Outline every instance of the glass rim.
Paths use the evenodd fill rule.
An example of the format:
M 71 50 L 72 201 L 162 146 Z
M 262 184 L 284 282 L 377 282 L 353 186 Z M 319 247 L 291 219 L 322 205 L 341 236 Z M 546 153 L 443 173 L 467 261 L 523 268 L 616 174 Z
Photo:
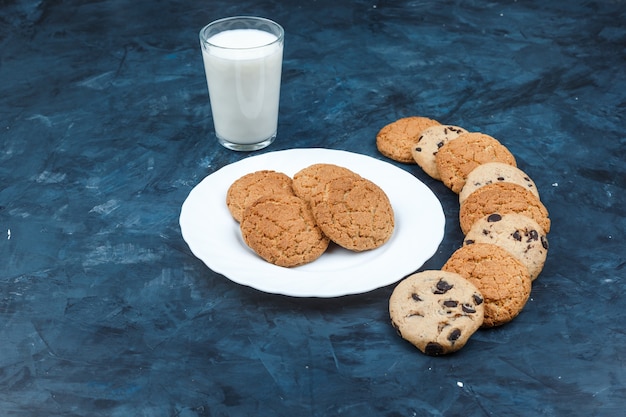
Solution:
M 280 24 L 270 19 L 262 17 L 241 15 L 242 16 L 234 16 L 221 18 L 213 21 L 204 26 L 200 31 L 199 34 L 200 41 L 203 46 L 208 46 L 215 48 L 233 50 L 252 50 L 267 47 L 282 42 L 284 38 L 284 29 Z M 249 47 L 227 47 L 213 44 L 208 41 L 208 37 L 204 35 L 211 27 L 226 22 L 237 20 L 248 20 L 266 23 L 267 25 L 276 27 L 279 33 L 276 39 L 269 43 L 257 46 Z

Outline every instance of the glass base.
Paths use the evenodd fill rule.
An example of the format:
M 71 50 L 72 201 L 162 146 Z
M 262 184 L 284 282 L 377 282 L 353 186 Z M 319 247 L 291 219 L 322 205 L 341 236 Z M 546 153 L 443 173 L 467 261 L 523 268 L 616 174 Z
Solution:
M 276 139 L 276 134 L 271 135 L 273 136 L 259 142 L 246 144 L 234 143 L 217 136 L 219 143 L 226 148 L 231 150 L 238 151 L 253 151 L 262 149 L 270 145 Z

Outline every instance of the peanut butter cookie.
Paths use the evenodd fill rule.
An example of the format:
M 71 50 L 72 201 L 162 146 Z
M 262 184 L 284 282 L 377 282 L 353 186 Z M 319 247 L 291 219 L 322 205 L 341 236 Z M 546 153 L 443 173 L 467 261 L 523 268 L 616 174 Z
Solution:
M 232 216 L 237 222 L 241 222 L 244 211 L 248 206 L 261 197 L 268 195 L 279 194 L 294 195 L 292 188 L 292 178 L 283 173 L 271 170 L 262 170 L 247 174 L 239 178 L 231 184 L 227 192 L 226 201 L 227 206 Z
M 482 327 L 490 327 L 499 326 L 509 322 L 519 315 L 528 300 L 531 290 L 531 280 L 527 269 L 521 262 L 508 252 L 497 245 L 482 243 L 477 243 L 465 246 L 454 252 L 442 268 L 442 270 L 457 273 L 473 283 L 484 297 L 484 319 Z
M 477 132 L 471 132 L 460 135 L 454 140 L 450 141 L 442 146 L 436 156 L 436 160 L 437 168 L 443 183 L 454 192 L 458 194 L 463 187 L 470 172 L 478 166 L 485 163 L 492 162 L 502 162 L 511 165 L 516 166 L 516 162 L 512 153 L 496 139 L 488 135 Z
M 427 174 L 433 178 L 439 180 L 441 179 L 436 164 L 436 155 L 441 147 L 451 140 L 456 138 L 460 135 L 468 132 L 464 129 L 460 127 L 451 125 L 436 125 L 425 129 L 419 137 L 416 144 L 412 147 L 412 155 L 415 161 L 423 170 Z
M 250 205 L 245 211 L 240 226 L 241 233 L 245 243 L 260 256 L 267 261 L 278 266 L 292 267 L 308 263 L 320 257 L 328 247 L 329 240 L 316 224 L 308 204 L 297 196 L 277 193 L 273 195 L 262 197 Z
M 527 215 L 536 221 L 541 227 L 545 233 L 549 233 L 551 224 L 547 210 L 540 200 L 530 191 L 524 187 L 513 183 L 500 182 L 487 185 L 478 189 L 468 196 L 460 207 L 459 218 L 461 228 L 464 234 L 468 233 L 474 223 L 480 219 L 493 213 L 498 213 L 502 215 L 510 213 L 517 213 Z
M 376 144 L 379 151 L 385 156 L 399 162 L 405 163 L 416 164 L 412 154 L 412 150 L 422 132 L 429 127 L 441 124 L 437 121 L 429 118 L 418 116 L 413 116 L 400 119 L 385 126 L 379 131 L 376 137 Z
M 425 354 L 435 356 L 456 352 L 463 347 L 475 331 L 481 327 L 484 317 L 483 296 L 473 284 L 458 274 L 444 271 L 428 270 L 411 275 L 400 282 L 395 288 L 389 300 L 389 312 L 393 326 L 401 337 L 415 346 Z
M 335 178 L 316 188 L 311 197 L 310 203 L 313 214 L 317 223 L 326 236 L 339 245 L 347 249 L 355 251 L 362 251 L 376 248 L 388 241 L 394 231 L 394 214 L 389 200 L 384 191 L 370 180 L 352 175 Z

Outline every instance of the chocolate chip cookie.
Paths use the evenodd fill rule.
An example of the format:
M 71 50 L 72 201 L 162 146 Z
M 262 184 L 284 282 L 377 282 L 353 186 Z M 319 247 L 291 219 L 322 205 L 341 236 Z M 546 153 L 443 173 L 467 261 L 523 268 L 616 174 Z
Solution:
M 528 269 L 531 279 L 535 280 L 543 269 L 546 259 L 549 245 L 546 234 L 536 221 L 525 215 L 514 213 L 503 214 L 493 213 L 476 221 L 465 237 L 464 245 L 479 243 L 489 243 L 497 245 L 508 251 L 524 264 Z
M 457 273 L 434 270 L 428 270 L 411 275 L 400 282 L 395 288 L 389 300 L 389 312 L 392 324 L 402 338 L 410 342 L 425 354 L 434 356 L 446 354 L 457 351 L 463 347 L 475 331 L 482 326 L 484 315 L 483 296 L 473 284 Z
M 452 125 L 436 125 L 425 129 L 419 137 L 416 144 L 412 147 L 412 155 L 415 161 L 423 170 L 427 174 L 433 178 L 439 180 L 441 179 L 436 164 L 436 155 L 440 148 L 450 141 L 456 138 L 460 135 L 468 132 L 464 129 L 460 127 Z
M 499 162 L 492 162 L 479 165 L 468 174 L 465 184 L 459 194 L 459 201 L 462 205 L 467 196 L 481 187 L 492 183 L 505 182 L 515 183 L 524 187 L 530 191 L 539 198 L 539 194 L 536 186 L 533 180 L 523 171 L 517 167 L 507 164 Z

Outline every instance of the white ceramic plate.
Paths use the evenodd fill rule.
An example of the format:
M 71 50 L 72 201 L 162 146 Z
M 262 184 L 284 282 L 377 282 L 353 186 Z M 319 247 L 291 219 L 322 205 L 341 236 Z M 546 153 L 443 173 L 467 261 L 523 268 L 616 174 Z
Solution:
M 266 292 L 299 297 L 333 297 L 361 293 L 394 283 L 420 268 L 436 251 L 444 236 L 445 217 L 440 202 L 430 189 L 411 174 L 390 164 L 367 156 L 343 151 L 324 149 L 293 149 L 252 156 L 224 167 L 203 179 L 190 193 L 182 206 L 180 220 L 182 235 L 193 253 L 211 269 L 235 282 Z M 264 169 L 276 170 L 292 176 L 300 170 L 314 163 L 331 163 L 343 166 L 376 183 L 386 192 L 394 209 L 395 227 L 393 235 L 386 244 L 374 250 L 356 253 L 332 244 L 327 252 L 311 263 L 293 268 L 278 267 L 259 258 L 242 240 L 238 224 L 231 216 L 225 202 L 227 190 L 234 181 L 245 174 Z

